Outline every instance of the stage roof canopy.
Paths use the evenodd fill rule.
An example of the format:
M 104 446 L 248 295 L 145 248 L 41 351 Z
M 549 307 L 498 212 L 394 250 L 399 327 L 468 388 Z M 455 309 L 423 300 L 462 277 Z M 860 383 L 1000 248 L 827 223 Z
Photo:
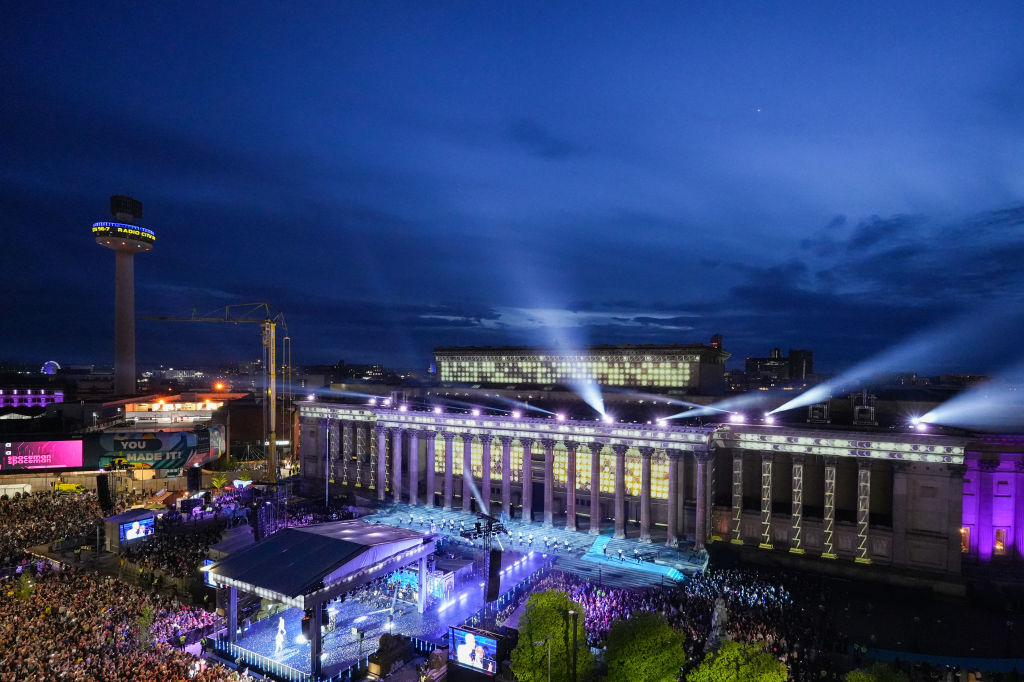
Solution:
M 309 603 L 322 601 L 359 586 L 383 573 L 392 571 L 434 551 L 432 537 L 411 530 L 370 523 L 356 519 L 281 530 L 267 538 L 231 554 L 207 568 L 211 582 L 216 585 L 230 586 L 307 609 Z M 318 598 L 310 599 L 318 592 Z

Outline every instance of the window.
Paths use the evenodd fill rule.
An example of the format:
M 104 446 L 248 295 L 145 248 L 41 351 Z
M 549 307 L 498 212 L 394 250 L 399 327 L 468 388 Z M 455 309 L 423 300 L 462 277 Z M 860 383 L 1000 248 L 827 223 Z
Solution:
M 998 555 L 1002 555 L 1006 554 L 1006 528 L 995 529 L 995 536 L 994 553 Z
M 970 527 L 960 527 L 961 543 L 961 553 L 968 553 L 970 546 Z

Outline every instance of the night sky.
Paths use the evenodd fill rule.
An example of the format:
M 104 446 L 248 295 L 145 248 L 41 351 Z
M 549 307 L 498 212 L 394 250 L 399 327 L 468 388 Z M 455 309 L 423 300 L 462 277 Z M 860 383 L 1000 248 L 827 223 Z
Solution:
M 1004 3 L 712 3 L 703 11 L 685 3 L 417 2 L 163 3 L 5 3 L 0 88 L 2 254 L 0 359 L 110 364 L 113 350 L 113 254 L 94 244 L 89 225 L 108 218 L 108 195 L 124 192 L 144 201 L 145 225 L 158 232 L 155 250 L 136 259 L 137 313 L 182 315 L 249 301 L 269 301 L 286 316 L 297 364 L 345 361 L 425 368 L 435 345 L 706 342 L 718 331 L 734 356 L 765 355 L 772 346 L 814 349 L 820 370 L 837 370 L 954 317 L 991 323 L 981 343 L 1010 336 L 992 317 L 1021 311 L 1024 280 L 1024 8 L 1018 0 Z M 138 322 L 139 363 L 208 363 L 259 357 L 257 328 Z M 949 369 L 984 371 L 986 362 L 965 346 Z

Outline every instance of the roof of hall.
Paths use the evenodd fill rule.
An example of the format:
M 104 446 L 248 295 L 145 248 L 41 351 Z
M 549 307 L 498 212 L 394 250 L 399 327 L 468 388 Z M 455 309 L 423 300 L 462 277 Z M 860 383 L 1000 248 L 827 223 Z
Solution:
M 427 536 L 411 530 L 370 523 L 357 519 L 296 528 L 286 528 L 213 564 L 207 569 L 210 573 L 241 583 L 291 597 L 297 597 L 317 589 L 345 566 L 345 574 L 357 571 L 392 555 L 423 543 Z

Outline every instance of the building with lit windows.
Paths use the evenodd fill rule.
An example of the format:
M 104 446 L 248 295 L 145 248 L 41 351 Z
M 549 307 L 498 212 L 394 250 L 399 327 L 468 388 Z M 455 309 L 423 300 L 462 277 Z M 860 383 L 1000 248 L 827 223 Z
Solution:
M 724 389 L 723 374 L 726 361 L 731 355 L 721 348 L 721 339 L 717 335 L 710 345 L 699 344 L 681 345 L 613 345 L 593 346 L 577 351 L 556 350 L 533 347 L 461 347 L 435 348 L 434 354 L 437 377 L 440 382 L 493 386 L 544 386 L 595 383 L 604 386 L 627 387 L 654 391 L 683 388 L 700 395 L 720 395 Z

